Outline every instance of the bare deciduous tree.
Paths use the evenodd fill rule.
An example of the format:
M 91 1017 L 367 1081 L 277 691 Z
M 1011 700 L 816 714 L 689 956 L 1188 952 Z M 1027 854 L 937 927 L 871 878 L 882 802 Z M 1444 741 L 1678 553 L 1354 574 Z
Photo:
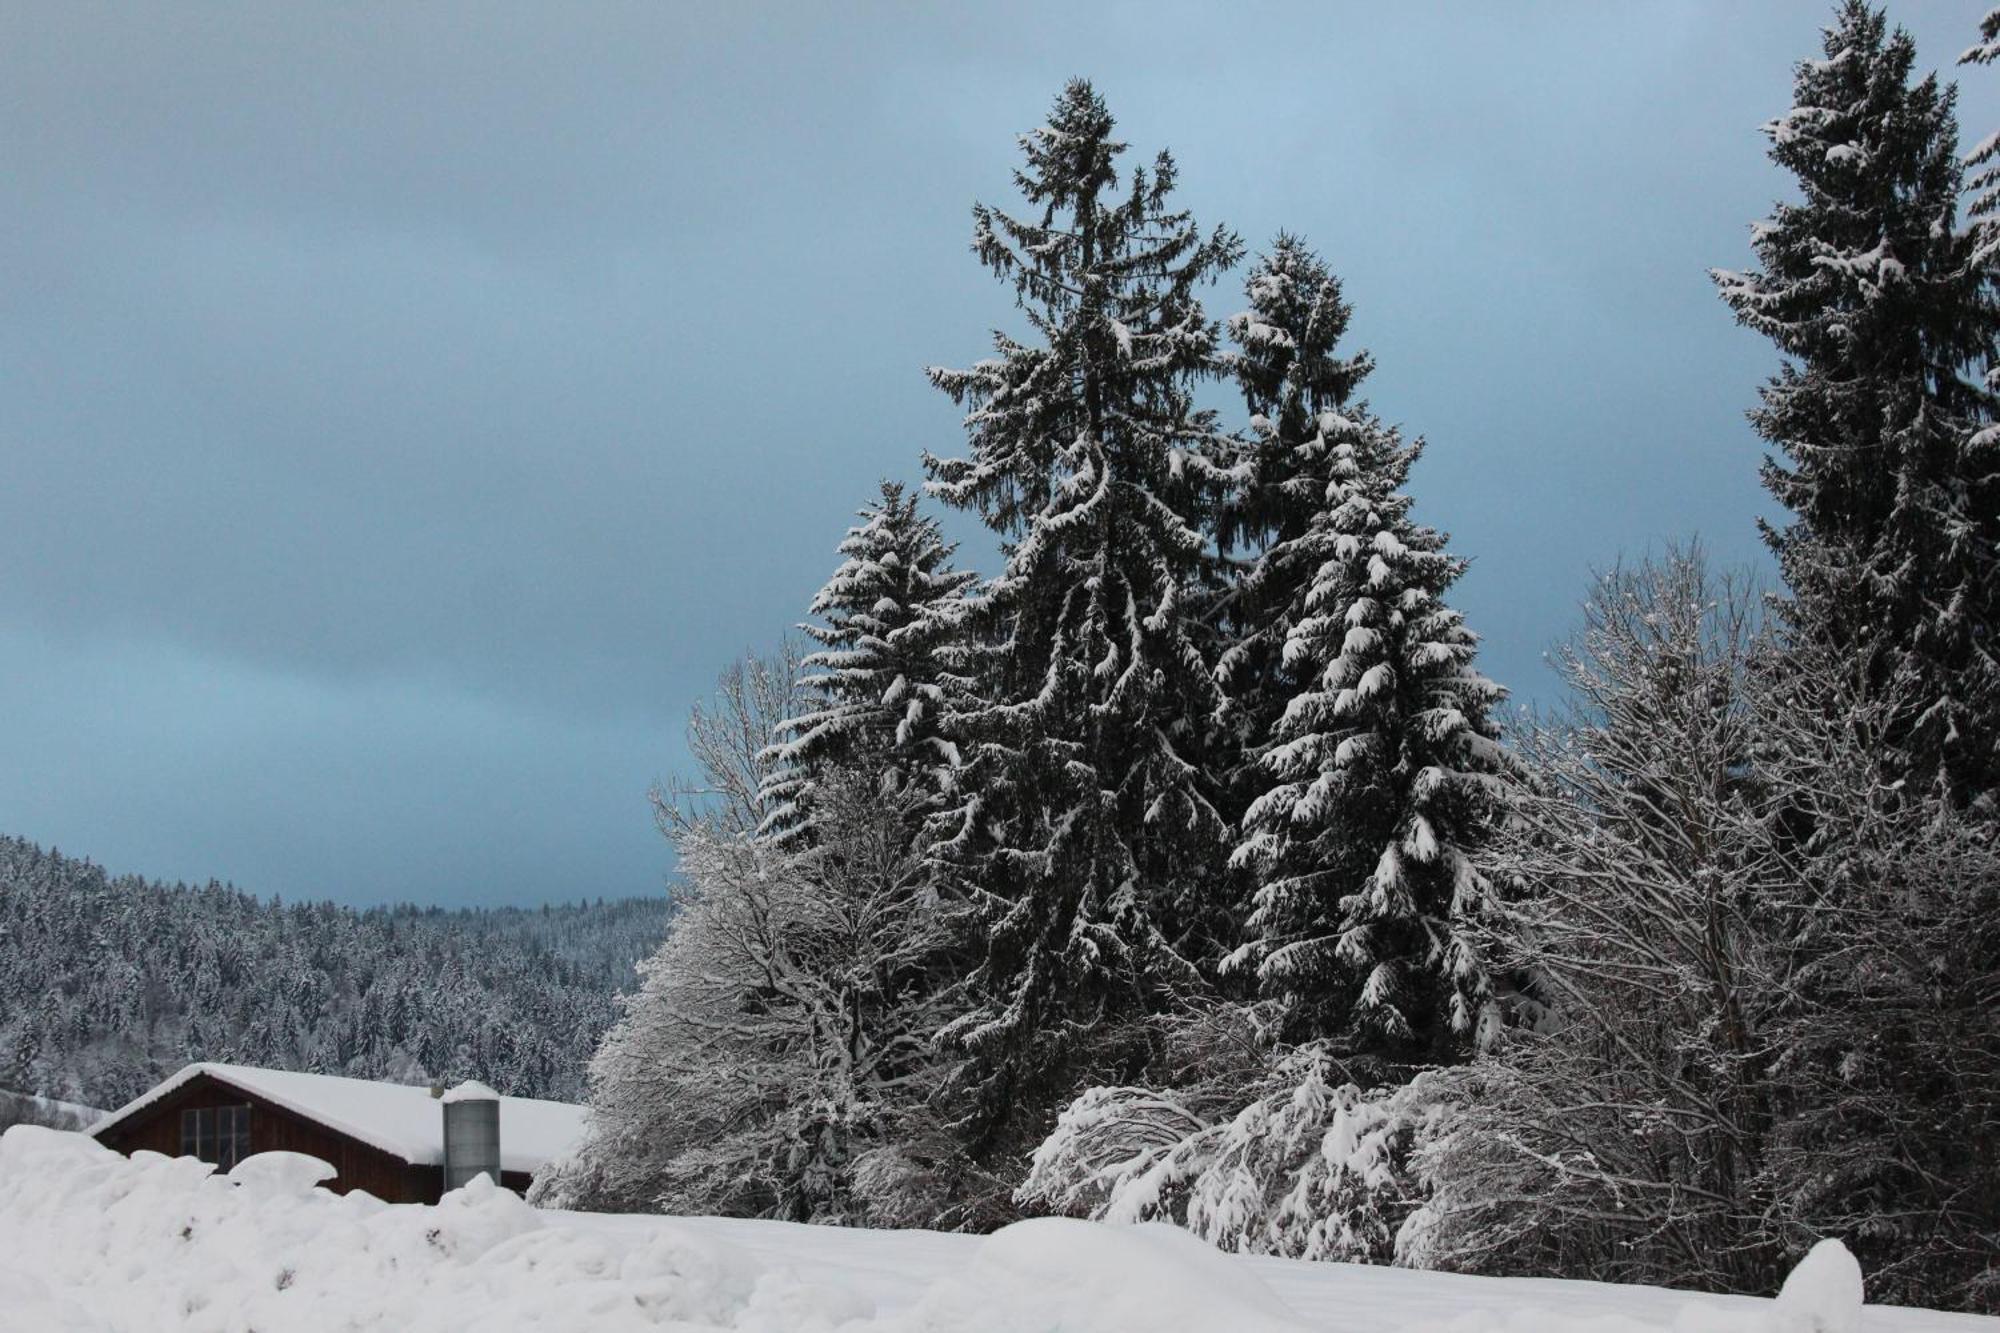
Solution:
M 1582 632 L 1561 658 L 1577 710 L 1522 737 L 1535 782 L 1520 789 L 1497 869 L 1515 890 L 1492 943 L 1503 966 L 1531 977 L 1543 1007 L 1498 1056 L 1432 1079 L 1444 1109 L 1428 1121 L 1413 1161 L 1431 1196 L 1400 1238 L 1400 1258 L 1426 1265 L 1767 1291 L 1815 1238 L 1839 1234 L 1864 1258 L 1877 1297 L 1990 1306 L 1998 1294 L 1983 1276 L 2000 1224 L 2000 1179 L 1990 1147 L 2000 1126 L 2000 1022 L 1994 1014 L 2000 873 L 1987 834 L 1882 774 L 1878 729 L 1895 702 L 1871 697 L 1847 661 L 1793 641 L 1772 652 L 1750 587 L 1709 574 L 1697 550 L 1601 579 Z
M 765 753 L 779 724 L 800 714 L 805 699 L 801 647 L 795 638 L 787 636 L 771 656 L 746 653 L 722 672 L 712 701 L 694 704 L 686 731 L 687 745 L 700 777 L 676 777 L 654 787 L 650 796 L 661 831 L 673 841 L 701 826 L 724 835 L 754 835 L 764 814 L 760 791 L 771 764 Z
M 888 792 L 862 774 L 824 774 L 817 788 L 813 839 L 780 844 L 758 836 L 759 759 L 775 721 L 795 714 L 798 656 L 788 651 L 771 660 L 745 659 L 725 673 L 715 706 L 695 712 L 689 742 L 704 770 L 701 782 L 672 785 L 655 799 L 679 857 L 678 913 L 667 944 L 642 968 L 643 984 L 592 1063 L 593 1137 L 537 1189 L 537 1200 L 567 1206 L 698 1212 L 865 1224 L 937 1225 L 970 1220 L 1000 1188 L 971 1172 L 931 1112 L 938 1068 L 930 1044 L 950 1002 L 950 925 L 910 834 L 915 792 Z

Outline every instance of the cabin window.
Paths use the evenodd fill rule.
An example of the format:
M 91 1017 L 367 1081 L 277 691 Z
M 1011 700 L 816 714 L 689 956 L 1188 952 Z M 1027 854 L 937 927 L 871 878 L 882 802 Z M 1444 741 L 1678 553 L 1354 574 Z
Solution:
M 184 1109 L 181 1114 L 181 1154 L 216 1164 L 224 1172 L 250 1154 L 250 1106 L 240 1105 Z

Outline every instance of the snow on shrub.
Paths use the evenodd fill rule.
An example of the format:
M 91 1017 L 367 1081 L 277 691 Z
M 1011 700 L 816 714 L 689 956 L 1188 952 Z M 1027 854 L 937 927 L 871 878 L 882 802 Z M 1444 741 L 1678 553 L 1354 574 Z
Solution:
M 1414 1205 L 1400 1166 L 1426 1101 L 1423 1077 L 1404 1087 L 1367 1091 L 1339 1078 L 1337 1062 L 1316 1046 L 1286 1054 L 1236 1114 L 1211 1122 L 1170 1093 L 1129 1087 L 1091 1088 L 1063 1112 L 1053 1133 L 1038 1149 L 1018 1197 L 1025 1206 L 1112 1222 L 1172 1221 L 1226 1251 L 1308 1259 L 1389 1262 L 1398 1225 Z

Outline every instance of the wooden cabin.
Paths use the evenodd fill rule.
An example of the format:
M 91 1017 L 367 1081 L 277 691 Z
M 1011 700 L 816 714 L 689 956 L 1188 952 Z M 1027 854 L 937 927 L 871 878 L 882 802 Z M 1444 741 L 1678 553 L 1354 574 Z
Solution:
M 357 1188 L 388 1202 L 436 1203 L 445 1189 L 445 1096 L 425 1087 L 213 1063 L 192 1064 L 93 1125 L 89 1131 L 98 1141 L 127 1155 L 141 1150 L 201 1158 L 225 1172 L 245 1157 L 265 1151 L 297 1151 L 332 1165 L 337 1175 L 324 1186 L 340 1194 Z M 545 1163 L 564 1154 L 583 1136 L 584 1108 L 564 1103 L 504 1096 L 467 1084 L 498 1103 L 500 1184 L 522 1193 Z

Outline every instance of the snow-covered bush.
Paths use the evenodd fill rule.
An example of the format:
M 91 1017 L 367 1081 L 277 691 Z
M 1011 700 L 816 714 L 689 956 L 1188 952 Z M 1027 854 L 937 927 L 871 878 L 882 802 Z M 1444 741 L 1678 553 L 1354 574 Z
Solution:
M 593 1138 L 539 1190 L 539 1202 L 858 1223 L 875 1217 L 878 1207 L 904 1220 L 923 1213 L 901 1194 L 923 1181 L 913 1141 L 929 1138 L 927 1052 L 938 1021 L 927 965 L 943 945 L 942 927 L 895 801 L 866 786 L 820 784 L 816 842 L 805 850 L 781 851 L 752 837 L 715 830 L 691 830 L 677 841 L 684 884 L 674 929 L 592 1065 Z M 916 1155 L 903 1170 L 867 1156 L 893 1144 Z
M 1019 1198 L 1031 1207 L 1118 1222 L 1174 1221 L 1226 1251 L 1313 1259 L 1388 1262 L 1397 1229 L 1413 1202 L 1400 1163 L 1423 1112 L 1426 1084 L 1422 1076 L 1405 1086 L 1366 1091 L 1350 1080 L 1327 1050 L 1313 1045 L 1278 1054 L 1245 1103 L 1218 1116 L 1201 1106 L 1201 1097 L 1130 1087 L 1092 1087 L 1063 1112 L 1052 1135 L 1038 1149 Z
M 955 546 L 944 541 L 936 521 L 918 513 L 918 499 L 897 483 L 884 481 L 877 502 L 864 507 L 838 548 L 843 560 L 809 606 L 815 620 L 799 627 L 822 647 L 801 661 L 804 712 L 778 722 L 770 747 L 763 751 L 762 835 L 783 843 L 809 834 L 816 783 L 823 774 L 866 771 L 892 792 L 914 787 L 935 793 L 954 752 L 940 730 L 950 695 L 940 651 L 959 631 L 965 592 L 978 576 L 950 565 Z
M 1875 712 L 1842 692 L 1845 709 L 1798 709 L 1771 720 L 1770 735 L 1782 746 L 1791 825 L 1811 830 L 1800 853 L 1802 883 L 1793 898 L 1786 1007 L 1771 1025 L 1777 1056 L 1770 1073 L 1785 1092 L 1766 1147 L 1763 1194 L 1792 1251 L 1803 1236 L 1842 1235 L 1862 1262 L 1878 1299 L 2000 1312 L 2000 1070 L 2000 828 L 1876 776 Z
M 930 1112 L 936 1080 L 931 1039 L 943 1022 L 950 935 L 911 833 L 913 790 L 885 790 L 865 774 L 823 773 L 815 785 L 813 837 L 780 843 L 759 836 L 759 767 L 771 721 L 794 712 L 797 663 L 790 657 L 730 671 L 715 712 L 697 716 L 696 749 L 717 799 L 663 807 L 679 858 L 678 912 L 668 941 L 642 968 L 642 984 L 592 1062 L 592 1133 L 576 1154 L 537 1181 L 535 1201 L 561 1207 L 710 1213 L 844 1223 L 935 1223 L 993 1193 L 964 1164 Z

